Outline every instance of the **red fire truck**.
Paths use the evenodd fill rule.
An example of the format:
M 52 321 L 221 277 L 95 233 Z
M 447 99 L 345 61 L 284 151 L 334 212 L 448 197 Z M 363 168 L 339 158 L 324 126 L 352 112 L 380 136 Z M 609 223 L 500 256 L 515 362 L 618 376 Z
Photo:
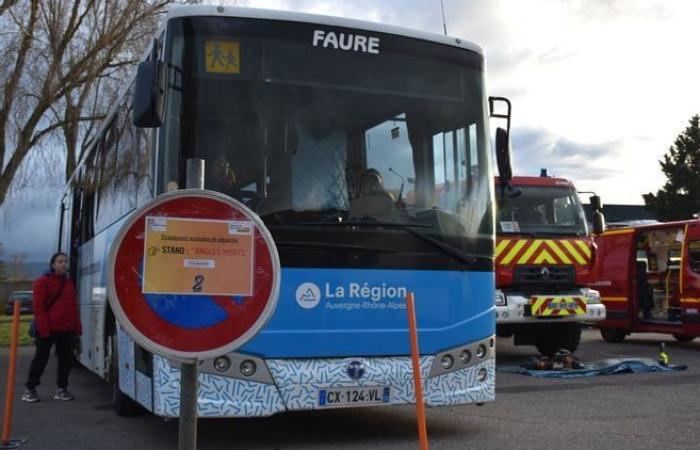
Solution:
M 689 341 L 700 335 L 700 220 L 691 220 L 608 230 L 597 238 L 598 257 L 594 266 L 591 286 L 600 291 L 603 303 L 607 306 L 607 318 L 598 324 L 603 338 L 609 342 L 621 342 L 631 332 L 651 332 L 672 334 L 678 341 Z
M 499 208 L 497 219 L 497 242 L 495 255 L 496 273 L 496 311 L 497 333 L 500 337 L 514 336 L 514 345 L 535 345 L 541 354 L 550 356 L 560 349 L 575 351 L 580 341 L 581 333 L 581 322 L 592 322 L 604 319 L 605 309 L 596 290 L 586 287 L 591 266 L 596 256 L 583 209 L 574 185 L 566 179 L 548 177 L 544 169 L 540 177 L 513 177 L 509 186 L 504 186 L 496 179 Z M 593 196 L 592 203 L 596 212 L 596 227 L 602 231 L 603 223 L 599 197 Z M 519 191 L 521 195 L 514 195 L 512 191 Z

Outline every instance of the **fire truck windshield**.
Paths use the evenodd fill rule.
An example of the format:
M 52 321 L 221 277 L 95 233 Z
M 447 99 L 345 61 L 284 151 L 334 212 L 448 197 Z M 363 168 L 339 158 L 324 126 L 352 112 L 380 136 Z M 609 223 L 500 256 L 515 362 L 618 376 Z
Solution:
M 543 234 L 584 236 L 588 233 L 583 209 L 575 190 L 569 187 L 549 186 L 518 186 L 522 191 L 521 195 L 515 198 L 500 198 L 497 223 L 498 234 L 519 233 L 539 235 Z

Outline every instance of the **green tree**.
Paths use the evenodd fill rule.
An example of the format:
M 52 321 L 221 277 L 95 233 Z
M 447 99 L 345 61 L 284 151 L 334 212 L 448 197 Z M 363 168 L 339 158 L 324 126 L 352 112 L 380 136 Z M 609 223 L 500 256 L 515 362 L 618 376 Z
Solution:
M 659 219 L 664 221 L 688 219 L 692 217 L 694 213 L 700 213 L 700 115 L 695 115 L 689 121 L 689 126 L 680 134 L 659 163 L 667 180 L 663 187 L 656 194 L 650 193 L 643 196 L 647 209 L 655 213 Z

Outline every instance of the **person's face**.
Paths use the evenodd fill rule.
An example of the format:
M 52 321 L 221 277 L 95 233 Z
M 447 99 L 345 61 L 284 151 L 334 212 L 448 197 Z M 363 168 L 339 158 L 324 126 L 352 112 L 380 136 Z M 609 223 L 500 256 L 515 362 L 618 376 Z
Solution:
M 52 268 L 57 274 L 62 275 L 66 273 L 68 267 L 68 263 L 67 258 L 65 255 L 59 255 L 54 261 L 54 262 L 51 266 Z

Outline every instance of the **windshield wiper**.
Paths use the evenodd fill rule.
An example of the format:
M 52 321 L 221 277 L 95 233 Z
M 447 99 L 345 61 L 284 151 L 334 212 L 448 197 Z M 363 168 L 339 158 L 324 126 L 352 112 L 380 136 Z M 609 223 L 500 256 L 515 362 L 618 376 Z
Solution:
M 413 235 L 430 243 L 450 256 L 467 264 L 475 264 L 477 261 L 477 256 L 467 253 L 456 247 L 413 229 L 409 228 L 404 228 Z
M 498 231 L 497 234 L 500 235 L 513 235 L 526 236 L 531 238 L 535 238 L 538 237 L 534 234 L 536 233 L 528 232 L 517 232 L 513 231 L 513 232 Z
M 411 223 L 395 222 L 365 221 L 345 221 L 343 222 L 309 222 L 299 224 L 314 226 L 318 225 L 329 226 L 340 226 L 349 227 L 353 226 L 366 227 L 371 227 L 382 226 L 398 228 L 407 231 L 413 235 L 431 244 L 441 250 L 445 253 L 462 262 L 471 265 L 477 263 L 477 256 L 469 254 L 454 246 L 434 238 L 413 228 L 432 228 L 432 225 Z
M 314 248 L 333 249 L 342 249 L 356 251 L 361 251 L 385 253 L 394 253 L 399 250 L 392 248 L 375 247 L 350 244 L 328 243 L 309 241 L 275 241 L 276 247 L 299 248 L 306 248 L 310 247 Z

